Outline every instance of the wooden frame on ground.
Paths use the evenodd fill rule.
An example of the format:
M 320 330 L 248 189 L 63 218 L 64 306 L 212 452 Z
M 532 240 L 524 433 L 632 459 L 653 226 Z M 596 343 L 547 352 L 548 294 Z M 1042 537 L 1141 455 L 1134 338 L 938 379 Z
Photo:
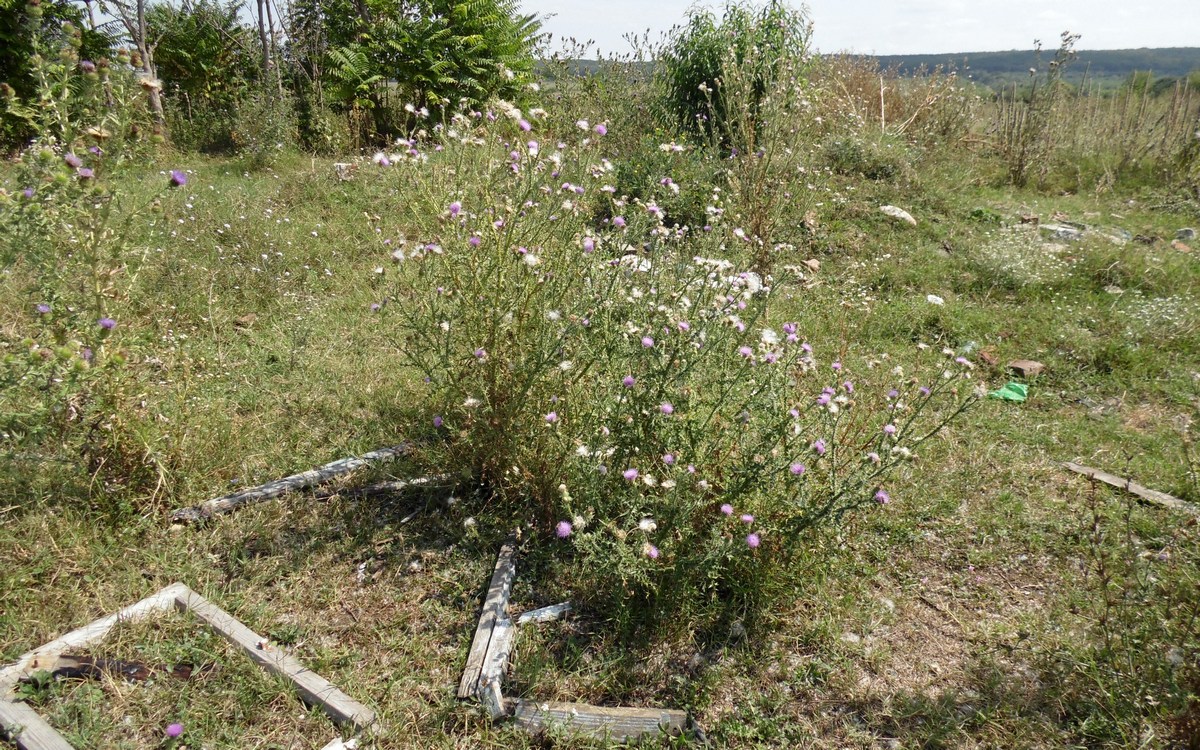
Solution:
M 23 677 L 53 662 L 67 650 L 83 648 L 99 642 L 119 623 L 136 621 L 153 614 L 172 610 L 192 613 L 228 641 L 239 647 L 254 661 L 267 671 L 290 681 L 305 702 L 319 707 L 336 722 L 360 732 L 373 727 L 376 720 L 375 712 L 351 698 L 323 678 L 307 669 L 295 658 L 267 645 L 267 641 L 242 623 L 182 583 L 174 583 L 158 592 L 109 616 L 102 618 L 28 652 L 13 663 L 0 670 L 0 732 L 8 735 L 21 750 L 73 750 L 71 745 L 29 706 L 14 699 L 14 689 Z

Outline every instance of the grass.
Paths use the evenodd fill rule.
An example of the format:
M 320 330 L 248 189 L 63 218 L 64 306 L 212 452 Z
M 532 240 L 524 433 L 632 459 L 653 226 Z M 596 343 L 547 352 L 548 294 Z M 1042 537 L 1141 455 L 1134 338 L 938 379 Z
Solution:
M 1057 195 L 994 186 L 986 159 L 922 152 L 893 180 L 832 176 L 806 243 L 777 266 L 821 260 L 805 281 L 778 272 L 779 320 L 798 320 L 814 346 L 885 371 L 913 366 L 917 343 L 969 352 L 989 386 L 1004 384 L 1009 359 L 1032 358 L 1047 364 L 1024 405 L 986 399 L 932 443 L 892 490 L 893 504 L 806 539 L 808 562 L 770 626 L 669 639 L 617 639 L 599 611 L 520 633 L 510 690 L 535 699 L 687 708 L 717 747 L 1187 747 L 1197 720 L 1200 529 L 1167 511 L 1142 506 L 1059 469 L 1059 461 L 1077 459 L 1200 503 L 1185 474 L 1179 430 L 1195 415 L 1200 365 L 1200 278 L 1195 255 L 1171 249 L 1175 230 L 1199 217 L 1161 210 L 1147 194 Z M 384 499 L 288 497 L 195 527 L 171 528 L 162 511 L 400 440 L 411 425 L 420 383 L 396 366 L 395 344 L 368 310 L 385 293 L 375 267 L 388 263 L 387 239 L 420 229 L 406 184 L 368 174 L 340 183 L 326 161 L 290 158 L 268 171 L 245 172 L 233 161 L 174 155 L 157 167 L 189 167 L 191 179 L 134 242 L 152 250 L 121 320 L 122 345 L 139 353 L 134 409 L 151 425 L 144 447 L 164 480 L 150 502 L 133 487 L 99 487 L 66 449 L 7 455 L 0 485 L 0 660 L 6 660 L 179 579 L 279 643 L 352 696 L 378 709 L 385 731 L 372 747 L 591 747 L 585 740 L 533 740 L 453 698 L 502 529 L 487 525 L 485 499 L 428 492 Z M 212 669 L 186 683 L 64 682 L 50 688 L 38 709 L 79 747 L 156 747 L 168 722 L 184 721 L 190 747 L 319 748 L 336 728 L 188 618 L 171 617 L 121 629 L 93 653 L 121 659 L 212 664 Z M 1090 234 L 1079 243 L 1055 244 L 1018 220 L 1028 213 L 1156 238 L 1148 245 Z M 15 267 L 0 291 L 0 341 L 13 348 L 30 325 L 28 282 Z M 515 609 L 554 603 L 566 595 L 536 556 L 519 562 Z M 411 472 L 403 463 L 358 475 L 335 489 Z M 134 195 L 161 177 L 156 167 L 121 178 Z M 917 227 L 897 224 L 877 210 L 888 202 L 916 215 Z

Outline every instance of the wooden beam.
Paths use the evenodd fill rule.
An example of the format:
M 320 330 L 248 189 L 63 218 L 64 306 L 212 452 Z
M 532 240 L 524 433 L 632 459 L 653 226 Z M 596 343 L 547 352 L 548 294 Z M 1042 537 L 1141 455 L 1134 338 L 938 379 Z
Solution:
M 353 726 L 357 730 L 363 730 L 374 724 L 376 717 L 372 710 L 354 700 L 320 676 L 304 667 L 298 660 L 267 644 L 264 639 L 245 625 L 194 591 L 188 589 L 175 597 L 177 609 L 191 612 L 226 639 L 239 647 L 254 661 L 266 670 L 291 682 L 306 703 L 319 707 L 336 722 Z
M 502 620 L 508 620 L 507 607 L 515 574 L 513 556 L 515 552 L 515 542 L 510 540 L 501 547 L 469 652 L 466 665 L 457 693 L 459 699 L 475 697 L 485 681 L 485 670 L 489 649 L 497 624 Z M 507 659 L 507 649 L 503 650 Z M 510 620 L 508 629 L 512 630 Z
M 318 485 L 336 477 L 352 472 L 366 465 L 393 460 L 397 457 L 412 453 L 412 444 L 407 442 L 397 446 L 381 449 L 353 457 L 344 458 L 316 468 L 221 497 L 209 500 L 197 506 L 175 510 L 171 515 L 172 520 L 178 522 L 193 522 L 218 514 L 227 513 L 245 506 L 270 500 L 286 493 Z
M 25 675 L 52 664 L 59 655 L 69 650 L 84 648 L 101 641 L 118 623 L 135 621 L 157 612 L 170 611 L 177 595 L 189 589 L 181 583 L 175 583 L 150 596 L 123 609 L 70 632 L 23 655 L 15 662 L 0 670 L 0 694 L 7 692 Z
M 666 733 L 674 735 L 681 734 L 687 727 L 687 713 L 676 710 L 617 707 L 601 707 L 577 703 L 509 701 L 510 710 L 516 723 L 534 735 L 558 727 L 569 733 L 617 742 L 631 742 L 648 735 Z
M 1150 503 L 1200 517 L 1200 508 L 1172 495 L 1147 488 L 1130 480 L 1093 468 L 1071 462 L 1066 462 L 1062 465 L 1069 470 L 1113 487 L 1124 490 Z
M 73 746 L 68 742 L 47 723 L 28 705 L 24 703 L 11 701 L 0 696 L 0 734 L 6 735 L 13 740 L 19 750 L 74 750 Z

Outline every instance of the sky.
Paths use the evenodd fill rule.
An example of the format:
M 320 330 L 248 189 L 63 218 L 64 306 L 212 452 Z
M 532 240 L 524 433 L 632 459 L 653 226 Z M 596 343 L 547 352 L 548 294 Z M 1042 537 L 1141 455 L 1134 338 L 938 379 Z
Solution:
M 814 26 L 814 46 L 823 53 L 852 51 L 871 55 L 995 51 L 1032 49 L 1036 38 L 1048 49 L 1057 48 L 1060 34 L 1066 30 L 1083 35 L 1075 47 L 1081 50 L 1150 47 L 1200 47 L 1200 0 L 896 0 L 811 0 L 807 3 Z M 651 31 L 651 40 L 685 19 L 688 8 L 695 5 L 717 7 L 714 3 L 691 0 L 521 0 L 524 13 L 555 14 L 543 26 L 556 37 L 552 49 L 558 49 L 558 36 L 594 40 L 604 53 L 631 51 L 623 37 L 626 33 Z

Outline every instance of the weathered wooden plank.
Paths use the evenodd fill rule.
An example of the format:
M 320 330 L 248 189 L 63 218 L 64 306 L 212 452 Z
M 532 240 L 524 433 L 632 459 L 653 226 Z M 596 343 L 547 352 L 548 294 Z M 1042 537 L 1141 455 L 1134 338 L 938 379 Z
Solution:
M 601 707 L 577 703 L 522 701 L 508 701 L 509 709 L 516 723 L 533 734 L 541 733 L 553 727 L 560 728 L 570 733 L 619 742 L 630 742 L 647 735 L 660 733 L 681 734 L 687 726 L 687 713 L 678 710 L 617 707 Z
M 249 504 L 260 503 L 290 492 L 318 485 L 338 476 L 349 473 L 369 464 L 393 460 L 411 452 L 413 446 L 407 442 L 397 446 L 381 449 L 353 457 L 340 459 L 320 467 L 207 501 L 197 506 L 175 510 L 171 515 L 171 520 L 179 522 L 194 522 L 216 514 L 227 513 Z
M 417 477 L 412 479 L 383 481 L 360 487 L 338 491 L 324 491 L 315 495 L 316 499 L 325 500 L 338 495 L 345 497 L 366 498 L 395 495 L 414 488 L 452 484 L 455 480 L 451 475 L 444 474 L 425 477 Z
M 335 722 L 352 725 L 356 730 L 366 729 L 376 721 L 372 710 L 354 700 L 320 676 L 304 667 L 299 661 L 277 649 L 264 647 L 265 640 L 241 622 L 194 591 L 189 589 L 177 595 L 175 600 L 177 608 L 184 611 L 190 611 L 230 642 L 240 647 L 254 661 L 269 672 L 289 680 L 307 703 L 321 707 Z
M 83 648 L 101 641 L 119 623 L 133 621 L 157 612 L 168 611 L 173 605 L 176 595 L 189 589 L 181 583 L 175 583 L 150 596 L 135 603 L 115 613 L 99 619 L 38 647 L 20 657 L 13 663 L 0 670 L 0 694 L 10 689 L 24 675 L 45 667 L 45 662 L 53 662 L 57 656 L 69 650 Z
M 554 621 L 562 618 L 568 613 L 572 611 L 572 604 L 568 601 L 561 603 L 527 611 L 521 614 L 516 621 L 516 625 L 523 625 L 531 623 L 544 623 Z
M 8 735 L 20 750 L 74 750 L 72 746 L 48 724 L 27 704 L 8 700 L 0 696 L 0 734 Z
M 502 546 L 498 556 L 469 653 L 465 669 L 456 695 L 461 699 L 475 696 L 482 684 L 488 649 L 497 623 L 502 619 L 508 620 L 506 612 L 515 573 L 515 566 L 513 558 L 515 551 L 515 542 L 509 541 Z
M 1190 514 L 1194 516 L 1200 516 L 1200 508 L 1172 495 L 1155 490 L 1147 488 L 1128 479 L 1122 478 L 1104 471 L 1072 462 L 1066 462 L 1062 465 L 1069 470 L 1116 488 L 1125 490 L 1134 495 L 1153 504 Z

